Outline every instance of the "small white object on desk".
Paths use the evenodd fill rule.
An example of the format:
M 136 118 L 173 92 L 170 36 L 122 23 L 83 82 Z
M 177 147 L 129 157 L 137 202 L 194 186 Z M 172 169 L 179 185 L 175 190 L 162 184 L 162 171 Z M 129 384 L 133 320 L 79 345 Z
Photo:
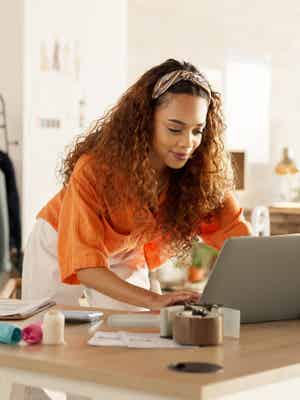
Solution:
M 144 313 L 140 313 L 120 314 L 115 314 L 108 316 L 107 321 L 107 326 L 115 328 L 159 328 L 160 324 L 160 316 L 157 314 L 153 314 L 149 312 Z
M 240 310 L 224 307 L 220 307 L 219 311 L 223 316 L 223 329 L 224 337 L 228 337 L 239 338 L 240 336 L 240 317 L 241 315 Z
M 173 335 L 173 321 L 177 313 L 183 311 L 184 309 L 184 305 L 178 305 L 176 306 L 171 306 L 163 308 L 160 311 L 160 336 L 163 337 L 172 337 Z
M 172 337 L 172 322 L 177 312 L 184 310 L 184 305 L 178 305 L 176 306 L 171 306 L 161 309 L 160 314 L 153 314 L 149 312 L 143 313 L 116 314 L 108 316 L 107 321 L 107 326 L 114 328 L 159 328 L 161 337 Z
M 50 310 L 44 315 L 43 324 L 43 344 L 53 345 L 64 344 L 64 333 L 65 319 L 63 313 L 57 310 Z

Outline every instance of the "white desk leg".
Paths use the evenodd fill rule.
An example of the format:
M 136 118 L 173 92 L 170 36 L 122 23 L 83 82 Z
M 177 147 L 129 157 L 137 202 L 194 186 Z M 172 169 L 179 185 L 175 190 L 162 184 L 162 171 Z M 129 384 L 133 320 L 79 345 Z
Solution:
M 6 377 L 5 376 L 0 378 L 0 399 L 3 400 L 10 400 L 11 393 L 12 391 L 12 387 L 13 383 Z
M 12 387 L 11 395 L 10 396 L 10 400 L 34 400 L 30 398 L 29 399 L 29 395 L 28 391 L 30 388 L 22 384 L 13 384 Z

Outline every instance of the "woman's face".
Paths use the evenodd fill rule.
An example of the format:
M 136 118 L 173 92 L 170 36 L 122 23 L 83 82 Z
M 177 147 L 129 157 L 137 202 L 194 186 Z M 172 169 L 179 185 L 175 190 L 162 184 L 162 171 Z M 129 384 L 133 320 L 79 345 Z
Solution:
M 208 101 L 202 97 L 185 94 L 173 94 L 169 93 L 167 99 L 156 110 L 154 114 L 154 132 L 152 146 L 152 150 L 150 154 L 150 159 L 153 166 L 156 170 L 161 171 L 166 167 L 178 169 L 183 167 L 196 149 L 200 145 L 202 138 L 202 133 L 205 126 L 208 107 Z

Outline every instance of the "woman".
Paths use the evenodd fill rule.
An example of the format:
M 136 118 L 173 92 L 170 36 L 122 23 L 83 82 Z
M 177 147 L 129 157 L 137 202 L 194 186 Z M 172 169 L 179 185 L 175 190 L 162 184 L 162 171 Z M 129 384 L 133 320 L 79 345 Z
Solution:
M 155 309 L 185 301 L 197 301 L 200 297 L 194 292 L 182 291 L 161 295 L 149 291 L 148 269 L 159 268 L 170 256 L 187 250 L 194 235 L 200 235 L 205 242 L 217 248 L 221 247 L 225 239 L 232 236 L 249 235 L 250 230 L 232 193 L 233 185 L 230 164 L 223 143 L 224 125 L 219 94 L 213 91 L 205 77 L 191 64 L 170 59 L 150 69 L 123 95 L 119 101 L 84 137 L 79 139 L 64 161 L 62 172 L 64 187 L 40 212 L 25 251 L 23 270 L 23 299 L 38 298 L 49 296 L 58 302 L 66 304 L 78 304 L 78 298 L 85 286 L 90 305 L 112 308 L 128 308 L 132 306 Z

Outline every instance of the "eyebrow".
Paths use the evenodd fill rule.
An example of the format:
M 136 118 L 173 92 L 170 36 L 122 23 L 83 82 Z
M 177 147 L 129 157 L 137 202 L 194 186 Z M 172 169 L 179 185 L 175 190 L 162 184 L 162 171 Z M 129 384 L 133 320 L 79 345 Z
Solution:
M 181 125 L 184 126 L 189 125 L 184 122 L 176 119 L 168 119 L 168 121 L 176 123 Z M 204 123 L 200 123 L 195 125 L 199 126 L 203 126 L 206 124 Z

